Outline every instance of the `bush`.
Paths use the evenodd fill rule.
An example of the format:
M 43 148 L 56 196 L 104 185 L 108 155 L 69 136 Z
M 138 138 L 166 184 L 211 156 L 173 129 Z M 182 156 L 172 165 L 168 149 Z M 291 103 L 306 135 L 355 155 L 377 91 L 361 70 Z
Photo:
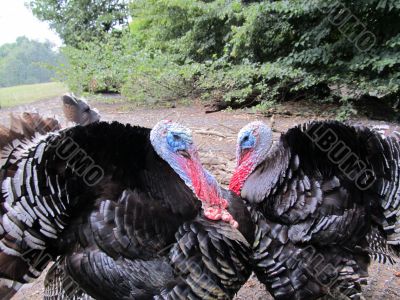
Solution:
M 61 51 L 68 61 L 68 63 L 60 66 L 58 69 L 58 76 L 62 78 L 74 92 L 80 93 L 83 92 L 89 92 L 93 93 L 100 92 L 119 92 L 123 83 L 128 75 L 130 62 L 129 57 L 125 52 L 125 48 L 120 37 L 116 38 L 111 35 L 105 40 L 86 42 L 82 43 L 79 49 L 71 46 L 64 46 Z
M 136 100 L 147 100 L 154 102 L 201 94 L 207 99 L 215 97 L 227 105 L 234 107 L 258 105 L 264 101 L 270 102 L 306 98 L 321 101 L 334 100 L 343 104 L 343 117 L 348 116 L 347 112 L 354 113 L 351 102 L 367 95 L 392 104 L 398 100 L 400 93 L 400 0 L 380 0 L 356 1 L 344 0 L 336 2 L 318 0 L 262 1 L 217 0 L 213 1 L 178 0 L 135 0 L 130 4 L 132 19 L 128 29 L 118 40 L 110 40 L 104 45 L 88 44 L 82 52 L 67 50 L 71 66 L 76 69 L 76 85 L 83 82 L 90 87 L 90 82 L 95 80 L 97 89 L 115 89 Z
M 133 13 L 133 37 L 140 36 L 145 50 L 151 51 L 159 50 L 159 56 L 168 55 L 168 61 L 176 64 L 173 69 L 193 67 L 196 71 L 191 72 L 197 82 L 196 87 L 209 95 L 213 95 L 213 90 L 222 95 L 223 100 L 232 105 L 251 102 L 256 104 L 264 100 L 286 100 L 292 98 L 306 97 L 325 98 L 331 96 L 328 86 L 337 85 L 345 86 L 350 92 L 350 99 L 366 94 L 393 99 L 399 95 L 399 66 L 400 58 L 398 54 L 400 43 L 399 26 L 386 26 L 389 20 L 392 25 L 400 25 L 399 11 L 400 1 L 363 1 L 363 5 L 357 1 L 330 2 L 326 1 L 263 1 L 244 5 L 241 1 L 177 1 L 135 1 L 131 8 Z M 349 95 L 333 94 L 334 98 L 339 100 Z M 165 76 L 163 82 L 167 84 L 169 76 Z M 176 76 L 171 76 L 171 81 L 176 81 Z M 343 11 L 348 15 L 341 19 Z
M 150 55 L 145 51 L 137 53 L 135 60 L 132 65 L 132 71 L 123 85 L 121 91 L 124 96 L 134 101 L 152 103 L 156 103 L 164 101 L 171 101 L 189 97 L 195 89 L 194 84 L 194 75 L 192 66 L 188 65 L 187 67 L 179 65 L 172 60 L 169 56 L 161 53 Z

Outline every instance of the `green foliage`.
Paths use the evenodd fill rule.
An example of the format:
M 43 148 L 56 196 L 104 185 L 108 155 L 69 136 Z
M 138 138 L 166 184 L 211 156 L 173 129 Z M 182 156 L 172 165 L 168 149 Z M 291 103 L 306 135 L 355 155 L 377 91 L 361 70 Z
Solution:
M 4 87 L 23 84 L 48 82 L 56 75 L 52 69 L 62 60 L 62 58 L 59 53 L 52 50 L 52 46 L 49 42 L 43 43 L 27 39 L 26 37 L 18 37 L 15 43 L 5 44 L 0 47 L 0 87 Z
M 385 95 L 387 99 L 396 98 L 399 94 L 400 37 L 399 33 L 400 23 L 399 13 L 400 1 L 368 1 L 362 5 L 357 1 L 330 2 L 326 1 L 260 1 L 256 3 L 244 4 L 240 1 L 133 1 L 132 7 L 133 21 L 130 26 L 133 40 L 138 37 L 145 53 L 158 51 L 157 60 L 162 56 L 177 68 L 192 66 L 196 89 L 211 96 L 222 95 L 223 100 L 233 105 L 243 103 L 247 105 L 259 103 L 264 100 L 285 100 L 293 98 L 310 97 L 319 99 L 331 96 L 328 87 L 334 84 L 344 85 L 355 96 L 364 94 L 375 95 Z M 171 76 L 172 81 L 177 81 L 176 77 Z M 163 72 L 163 65 L 157 72 Z M 345 96 L 338 94 L 338 99 Z M 167 76 L 163 82 L 168 83 Z M 388 28 L 387 23 L 394 25 Z M 341 15 L 344 11 L 346 18 Z M 345 111 L 353 112 L 350 108 Z
M 342 98 L 341 100 L 341 104 L 342 104 L 338 110 L 337 111 L 336 119 L 339 121 L 343 121 L 347 120 L 354 115 L 358 114 L 357 113 L 357 111 L 354 107 L 353 103 L 346 98 Z
M 125 0 L 98 0 L 94 1 L 84 0 L 29 0 L 28 7 L 32 10 L 33 14 L 41 20 L 49 22 L 50 26 L 58 33 L 66 45 L 80 47 L 81 43 L 100 39 L 115 29 L 127 24 L 127 5 Z
M 223 99 L 225 102 L 239 104 L 244 102 L 245 106 L 251 106 L 264 101 L 284 101 L 297 96 L 300 96 L 320 84 L 323 80 L 308 74 L 302 70 L 279 62 L 271 63 L 252 63 L 244 60 L 241 64 L 221 63 L 216 62 L 212 63 L 210 67 L 205 69 L 204 73 L 199 78 L 200 83 L 199 86 L 205 90 L 218 90 L 224 93 Z
M 260 103 L 253 107 L 253 111 L 263 113 L 269 113 L 270 109 L 271 109 L 277 106 L 277 105 L 276 101 L 272 101 L 264 100 L 260 102 Z
M 67 82 L 71 90 L 79 93 L 84 91 L 95 92 L 118 92 L 121 88 L 121 83 L 127 75 L 128 71 L 129 61 L 124 60 L 128 58 L 125 54 L 121 39 L 109 35 L 107 39 L 104 38 L 100 41 L 95 41 L 85 42 L 81 44 L 79 49 L 71 46 L 66 46 L 61 49 L 62 53 L 67 58 L 68 63 L 60 66 L 58 69 L 58 76 Z
M 141 102 L 156 103 L 163 101 L 177 100 L 181 100 L 189 96 L 195 90 L 193 69 L 190 65 L 185 67 L 177 64 L 168 56 L 155 53 L 149 57 L 146 53 L 141 52 L 132 63 L 133 71 L 127 79 L 122 88 L 122 93 L 130 99 Z
M 342 105 L 339 118 L 346 118 L 355 112 L 351 101 L 365 95 L 375 96 L 394 103 L 400 94 L 400 0 L 343 0 L 339 2 L 316 0 L 241 1 L 237 0 L 217 0 L 211 1 L 189 0 L 132 0 L 129 7 L 133 19 L 124 32 L 111 41 L 109 36 L 95 44 L 85 44 L 67 54 L 77 83 L 89 86 L 94 77 L 98 85 L 121 91 L 130 98 L 154 102 L 196 95 L 200 95 L 202 99 L 216 99 L 225 102 L 232 107 L 252 106 L 262 103 L 267 106 L 278 101 L 307 98 L 322 101 L 333 99 Z M 108 47 L 113 50 L 104 57 L 98 51 L 109 52 Z M 334 86 L 344 87 L 334 91 Z

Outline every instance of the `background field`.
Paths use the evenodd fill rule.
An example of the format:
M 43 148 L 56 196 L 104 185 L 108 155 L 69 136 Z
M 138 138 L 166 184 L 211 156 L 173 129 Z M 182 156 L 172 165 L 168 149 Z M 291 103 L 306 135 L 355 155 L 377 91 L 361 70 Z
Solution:
M 46 83 L 26 85 L 21 85 L 3 88 L 0 88 L 0 108 L 10 107 L 33 102 L 39 100 L 54 98 L 55 97 L 68 91 L 65 85 L 59 82 L 49 82 L 51 83 Z

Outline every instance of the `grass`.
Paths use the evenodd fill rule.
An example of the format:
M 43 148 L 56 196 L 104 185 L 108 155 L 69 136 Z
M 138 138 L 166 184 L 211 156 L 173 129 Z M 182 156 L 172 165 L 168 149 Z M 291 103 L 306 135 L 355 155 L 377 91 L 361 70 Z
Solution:
M 54 97 L 60 96 L 67 91 L 66 86 L 59 82 L 49 82 L 51 83 L 46 83 L 26 85 L 12 86 L 13 87 L 0 88 L 0 108 L 10 107 L 18 105 L 25 104 Z

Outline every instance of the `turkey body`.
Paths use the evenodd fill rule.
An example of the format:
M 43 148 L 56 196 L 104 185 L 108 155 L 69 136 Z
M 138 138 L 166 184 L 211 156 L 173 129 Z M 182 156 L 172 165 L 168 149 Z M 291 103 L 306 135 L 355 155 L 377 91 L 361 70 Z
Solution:
M 103 249 L 114 243 L 114 237 L 102 244 L 94 238 L 92 221 L 83 221 L 74 229 L 70 231 L 68 235 L 73 234 L 74 250 L 71 255 L 63 256 L 59 262 L 50 270 L 46 278 L 45 299 L 87 299 L 87 293 L 96 299 L 231 299 L 234 295 L 248 279 L 251 273 L 251 269 L 249 256 L 251 252 L 250 245 L 253 239 L 253 227 L 250 216 L 242 200 L 228 193 L 224 192 L 230 203 L 229 210 L 239 223 L 239 232 L 226 223 L 210 221 L 200 215 L 180 225 L 175 232 L 175 237 L 161 243 L 157 249 L 146 254 L 134 257 L 120 254 L 109 255 L 110 251 Z M 108 222 L 108 231 L 115 230 L 116 225 Z M 148 236 L 150 240 L 158 240 L 158 236 Z
M 6 299 L 12 296 L 21 285 L 38 277 L 48 263 L 59 257 L 58 263 L 64 275 L 62 292 L 68 297 L 78 291 L 64 284 L 72 281 L 81 290 L 97 299 L 149 299 L 155 297 L 173 299 L 229 299 L 247 279 L 250 272 L 248 255 L 250 246 L 244 235 L 251 239 L 250 222 L 240 227 L 240 231 L 226 223 L 207 220 L 202 216 L 201 203 L 192 190 L 167 162 L 157 154 L 150 140 L 150 129 L 123 125 L 115 122 L 110 124 L 101 122 L 83 127 L 79 126 L 38 138 L 30 143 L 15 144 L 3 153 L 0 246 L 0 274 L 3 284 L 0 289 L 1 298 Z M 244 207 L 239 200 L 237 217 L 248 221 Z M 50 300 L 54 295 L 49 292 L 46 296 Z
M 256 140 L 264 135 L 270 138 L 269 130 L 258 123 L 244 128 L 238 140 L 238 166 L 232 178 L 231 187 L 252 205 L 252 214 L 256 227 L 253 259 L 257 277 L 264 283 L 275 299 L 316 299 L 328 294 L 338 293 L 353 299 L 361 298 L 361 284 L 366 282 L 371 257 L 383 262 L 390 261 L 399 254 L 400 235 L 399 188 L 399 144 L 392 138 L 385 139 L 367 128 L 353 127 L 340 122 L 311 122 L 295 127 L 286 132 L 274 146 L 272 142 Z

